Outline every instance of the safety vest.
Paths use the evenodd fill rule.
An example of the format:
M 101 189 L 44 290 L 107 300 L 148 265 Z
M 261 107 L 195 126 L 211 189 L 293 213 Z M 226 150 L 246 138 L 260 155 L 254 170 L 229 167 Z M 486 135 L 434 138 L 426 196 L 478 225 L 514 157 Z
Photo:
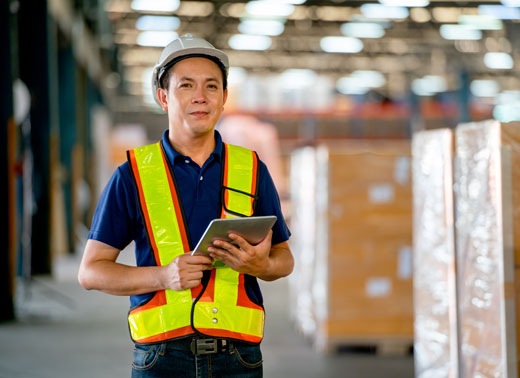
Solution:
M 157 291 L 149 301 L 129 311 L 128 319 L 131 338 L 137 343 L 154 343 L 179 338 L 193 333 L 258 343 L 262 340 L 265 316 L 263 306 L 252 302 L 246 292 L 244 282 L 244 275 L 221 263 L 215 265 L 208 282 L 195 288 L 180 291 L 164 290 Z M 137 189 L 142 216 L 149 242 L 157 265 L 162 266 L 169 264 L 176 257 L 191 250 L 187 227 L 180 200 L 180 194 L 161 142 L 135 149 L 127 152 L 128 159 Z M 222 181 L 221 186 L 221 218 L 253 215 L 257 189 L 258 156 L 252 151 L 241 147 L 224 144 Z

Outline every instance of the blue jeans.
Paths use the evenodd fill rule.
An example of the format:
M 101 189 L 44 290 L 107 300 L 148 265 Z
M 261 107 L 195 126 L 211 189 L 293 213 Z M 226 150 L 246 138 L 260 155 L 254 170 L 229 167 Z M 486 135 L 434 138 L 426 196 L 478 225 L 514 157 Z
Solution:
M 189 346 L 192 339 L 183 339 L 170 342 L 152 345 L 135 345 L 134 354 L 134 360 L 132 366 L 132 378 L 168 377 L 185 378 L 261 378 L 263 374 L 263 361 L 259 345 L 252 345 L 244 343 L 232 342 L 227 351 L 213 354 L 193 355 Z

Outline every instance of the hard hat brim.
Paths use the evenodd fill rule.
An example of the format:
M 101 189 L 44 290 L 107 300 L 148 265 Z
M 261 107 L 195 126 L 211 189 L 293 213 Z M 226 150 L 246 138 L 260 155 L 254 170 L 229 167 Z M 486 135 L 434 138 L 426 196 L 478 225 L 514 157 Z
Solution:
M 153 97 L 157 104 L 161 105 L 157 96 L 157 91 L 159 87 L 161 78 L 161 69 L 166 66 L 172 61 L 176 60 L 175 64 L 182 59 L 177 59 L 186 56 L 187 59 L 191 55 L 204 57 L 205 56 L 216 58 L 221 63 L 227 77 L 228 73 L 229 63 L 227 55 L 220 50 L 200 47 L 196 47 L 194 48 L 189 48 L 174 52 L 166 57 L 154 67 L 152 81 Z

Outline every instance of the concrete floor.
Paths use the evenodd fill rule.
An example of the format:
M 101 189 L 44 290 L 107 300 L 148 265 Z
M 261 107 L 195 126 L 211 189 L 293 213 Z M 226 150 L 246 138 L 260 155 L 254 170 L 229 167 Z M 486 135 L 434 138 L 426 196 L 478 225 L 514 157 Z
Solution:
M 132 347 L 126 323 L 126 316 L 128 309 L 128 298 L 111 296 L 98 292 L 87 292 L 80 287 L 75 278 L 79 260 L 72 257 L 55 260 L 53 277 L 37 277 L 28 285 L 18 284 L 17 300 L 18 318 L 16 322 L 0 324 L 0 378 L 55 378 L 130 377 Z M 383 357 L 365 353 L 343 353 L 332 356 L 322 356 L 315 353 L 311 345 L 296 331 L 289 320 L 286 302 L 288 289 L 286 279 L 262 284 L 267 314 L 265 336 L 262 346 L 264 358 L 264 377 L 269 378 L 340 378 L 404 378 L 413 377 L 413 356 Z

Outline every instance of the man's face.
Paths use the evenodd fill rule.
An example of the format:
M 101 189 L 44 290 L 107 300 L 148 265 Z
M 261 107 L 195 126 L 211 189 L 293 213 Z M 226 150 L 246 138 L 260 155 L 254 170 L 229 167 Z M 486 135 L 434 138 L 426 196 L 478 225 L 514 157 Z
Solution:
M 222 72 L 216 63 L 208 59 L 199 57 L 194 57 L 182 60 L 174 65 L 170 74 L 168 90 L 159 89 L 158 96 L 164 110 L 167 110 L 170 128 L 175 133 L 181 133 L 186 136 L 197 137 L 212 131 L 220 116 L 227 98 L 227 89 L 223 91 L 223 83 Z

